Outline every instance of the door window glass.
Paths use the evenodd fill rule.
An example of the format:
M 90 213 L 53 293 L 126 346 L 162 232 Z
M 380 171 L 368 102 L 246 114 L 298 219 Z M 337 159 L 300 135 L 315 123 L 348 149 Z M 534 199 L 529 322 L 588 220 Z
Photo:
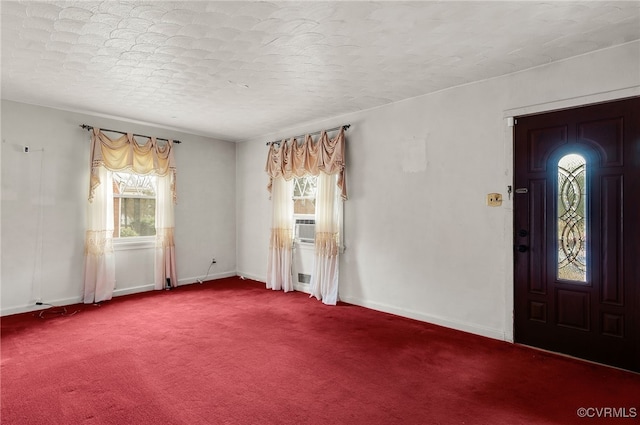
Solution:
M 558 187 L 557 220 L 558 251 L 557 264 L 558 279 L 582 282 L 586 282 L 587 254 L 586 240 L 587 236 L 586 219 L 586 163 L 585 158 L 577 154 L 569 154 L 560 159 L 558 165 Z

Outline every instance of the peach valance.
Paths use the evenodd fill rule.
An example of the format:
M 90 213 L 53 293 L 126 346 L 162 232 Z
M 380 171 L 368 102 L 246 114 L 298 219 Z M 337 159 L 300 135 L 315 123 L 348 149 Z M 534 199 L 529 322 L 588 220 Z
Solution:
M 265 169 L 270 178 L 267 190 L 271 191 L 273 179 L 282 176 L 286 180 L 307 175 L 317 175 L 321 172 L 328 174 L 339 174 L 337 182 L 343 200 L 347 200 L 347 192 L 345 178 L 345 140 L 344 127 L 339 132 L 334 138 L 330 139 L 326 131 L 322 131 L 316 143 L 311 136 L 307 135 L 303 143 L 298 143 L 298 140 L 294 138 L 288 141 L 284 140 L 279 145 L 273 142 L 270 146 Z
M 93 200 L 95 189 L 100 183 L 98 168 L 102 166 L 111 171 L 125 171 L 145 175 L 152 174 L 160 176 L 172 175 L 171 190 L 174 204 L 176 200 L 175 180 L 176 169 L 173 151 L 173 141 L 169 140 L 165 143 L 159 143 L 155 137 L 148 138 L 144 144 L 140 144 L 131 133 L 122 136 L 113 140 L 97 128 L 93 128 L 91 139 L 91 168 L 89 202 Z

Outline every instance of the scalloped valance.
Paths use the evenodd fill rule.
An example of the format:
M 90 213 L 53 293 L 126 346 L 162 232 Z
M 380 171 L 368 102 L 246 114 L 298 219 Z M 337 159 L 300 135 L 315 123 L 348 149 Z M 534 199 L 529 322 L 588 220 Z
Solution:
M 288 142 L 284 140 L 279 144 L 271 143 L 269 150 L 265 169 L 270 178 L 268 186 L 269 193 L 271 191 L 273 179 L 282 176 L 286 180 L 307 175 L 317 175 L 321 172 L 328 174 L 338 174 L 337 184 L 343 200 L 347 200 L 347 191 L 345 179 L 345 131 L 343 127 L 334 138 L 330 139 L 326 131 L 322 131 L 316 143 L 311 135 L 307 135 L 303 143 L 299 144 L 296 138 L 290 139 Z
M 153 174 L 160 176 L 172 175 L 171 192 L 174 205 L 176 201 L 176 169 L 173 151 L 173 141 L 160 142 L 154 137 L 149 137 L 144 144 L 140 144 L 131 132 L 113 140 L 97 128 L 93 128 L 91 136 L 91 168 L 89 202 L 93 201 L 95 189 L 100 183 L 98 168 L 102 166 L 111 171 L 125 171 L 143 175 Z

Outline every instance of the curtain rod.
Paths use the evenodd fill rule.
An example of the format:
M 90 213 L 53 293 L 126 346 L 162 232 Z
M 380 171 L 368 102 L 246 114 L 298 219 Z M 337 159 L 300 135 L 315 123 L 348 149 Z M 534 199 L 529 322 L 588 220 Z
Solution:
M 115 130 L 103 129 L 102 128 L 99 130 L 103 131 L 116 133 L 125 135 L 129 133 L 127 133 L 120 131 Z M 83 124 L 82 124 L 78 126 L 89 131 L 93 129 L 94 127 L 89 125 Z M 133 136 L 136 136 L 146 138 L 152 138 L 149 136 L 137 134 L 133 134 Z M 157 138 L 156 136 L 156 140 L 169 141 L 168 139 L 162 138 Z M 182 143 L 181 141 L 177 140 L 173 140 L 173 143 L 177 143 L 178 144 Z
M 350 124 L 347 124 L 332 128 L 331 128 L 327 130 L 321 130 L 310 133 L 307 133 L 307 135 L 314 135 L 319 134 L 323 131 L 329 132 L 342 129 L 343 127 L 346 131 L 350 126 Z M 279 144 L 283 141 L 279 140 L 278 141 L 268 142 L 265 144 L 268 146 L 272 144 Z M 301 138 L 307 136 L 305 135 L 299 135 L 286 139 L 288 140 L 296 138 Z

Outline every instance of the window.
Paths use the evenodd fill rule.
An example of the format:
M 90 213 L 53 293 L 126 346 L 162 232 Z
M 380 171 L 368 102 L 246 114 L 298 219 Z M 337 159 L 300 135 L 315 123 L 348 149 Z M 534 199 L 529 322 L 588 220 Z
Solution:
M 557 218 L 558 240 L 558 279 L 586 282 L 587 256 L 586 242 L 587 238 L 586 215 L 586 198 L 587 194 L 586 183 L 586 162 L 584 157 L 576 154 L 570 154 L 561 158 L 558 164 L 558 197 Z
M 293 191 L 295 230 L 295 241 L 303 243 L 313 243 L 315 239 L 315 211 L 317 184 L 317 176 L 305 176 L 294 179 Z
M 152 175 L 139 175 L 134 173 L 120 172 L 113 172 L 114 209 L 114 238 L 128 238 L 150 236 L 155 236 L 156 190 L 156 177 Z
M 294 203 L 294 215 L 314 215 L 315 213 L 316 194 L 317 186 L 317 176 L 306 176 L 302 177 L 294 178 L 294 191 L 293 195 Z

